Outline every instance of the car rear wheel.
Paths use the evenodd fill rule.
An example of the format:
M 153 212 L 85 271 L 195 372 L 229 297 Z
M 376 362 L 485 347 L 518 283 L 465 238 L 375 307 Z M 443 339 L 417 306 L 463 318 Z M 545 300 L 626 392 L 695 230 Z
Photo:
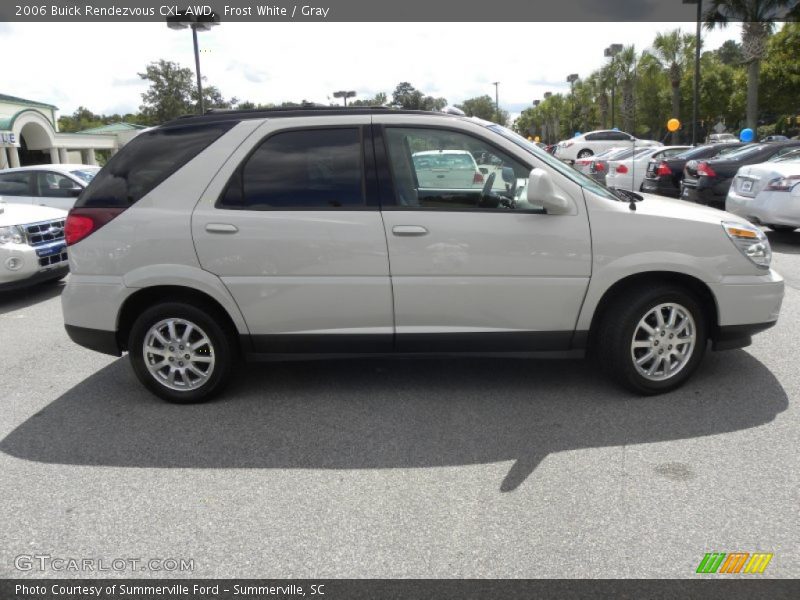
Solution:
M 664 285 L 640 289 L 621 297 L 608 310 L 599 330 L 595 345 L 595 351 L 604 369 L 623 386 L 641 395 L 652 395 L 671 391 L 682 385 L 692 374 L 702 360 L 707 344 L 707 327 L 705 315 L 700 304 L 694 296 L 682 288 Z
M 592 150 L 588 149 L 583 149 L 577 154 L 577 158 L 585 158 L 593 155 L 594 154 Z
M 149 307 L 134 322 L 128 339 L 128 349 L 133 368 L 138 378 L 148 389 L 161 398 L 171 403 L 193 403 L 206 401 L 222 390 L 231 377 L 235 347 L 233 336 L 207 312 L 195 306 L 179 302 L 168 302 Z

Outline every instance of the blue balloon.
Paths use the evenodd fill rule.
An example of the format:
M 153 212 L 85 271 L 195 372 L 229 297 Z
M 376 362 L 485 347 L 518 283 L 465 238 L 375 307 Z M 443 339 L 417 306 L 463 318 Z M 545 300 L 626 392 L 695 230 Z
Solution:
M 619 128 L 615 127 L 611 129 L 614 131 L 619 131 Z
M 582 135 L 580 131 L 576 131 L 574 134 L 574 137 L 580 137 L 578 136 Z
M 748 128 L 744 128 L 740 133 L 740 141 L 747 143 L 753 141 L 754 137 L 754 133 L 752 129 Z

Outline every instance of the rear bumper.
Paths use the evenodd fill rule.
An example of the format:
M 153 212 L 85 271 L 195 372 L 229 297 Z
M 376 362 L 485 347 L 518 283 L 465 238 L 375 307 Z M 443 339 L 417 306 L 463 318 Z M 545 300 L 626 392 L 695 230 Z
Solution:
M 731 190 L 727 196 L 725 210 L 756 223 L 782 225 L 800 227 L 800 192 L 796 193 L 762 191 L 754 197 L 743 196 Z
M 724 206 L 732 180 L 728 179 L 723 180 L 710 185 L 701 179 L 688 185 L 684 181 L 682 187 L 681 199 L 707 205 L 719 207 Z
M 71 340 L 77 344 L 89 349 L 106 354 L 117 356 L 121 356 L 122 353 L 118 343 L 116 332 L 88 328 L 65 324 L 66 331 Z
M 661 179 L 651 179 L 645 178 L 642 185 L 642 191 L 677 198 L 680 194 L 679 188 L 670 181 L 666 181 Z

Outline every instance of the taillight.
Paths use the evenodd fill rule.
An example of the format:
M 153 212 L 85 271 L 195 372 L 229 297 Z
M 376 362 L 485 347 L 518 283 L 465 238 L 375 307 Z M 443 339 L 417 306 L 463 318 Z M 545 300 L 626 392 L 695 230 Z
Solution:
M 65 239 L 68 246 L 75 244 L 82 240 L 106 224 L 124 211 L 124 208 L 72 208 L 68 214 L 65 225 Z
M 483 175 L 479 172 L 475 172 L 473 179 L 473 184 L 480 184 L 484 183 L 484 179 Z
M 604 171 L 605 169 L 605 164 L 601 162 L 597 162 L 596 164 L 595 162 L 595 170 L 599 172 L 600 171 Z
M 711 166 L 706 162 L 700 162 L 697 167 L 697 174 L 700 176 L 713 177 L 718 176 Z
M 615 171 L 620 174 L 624 174 L 628 172 L 628 171 L 627 167 L 623 164 L 619 164 L 621 165 L 617 165 Z
M 666 162 L 662 161 L 658 166 L 655 173 L 659 176 L 672 176 L 672 171 Z

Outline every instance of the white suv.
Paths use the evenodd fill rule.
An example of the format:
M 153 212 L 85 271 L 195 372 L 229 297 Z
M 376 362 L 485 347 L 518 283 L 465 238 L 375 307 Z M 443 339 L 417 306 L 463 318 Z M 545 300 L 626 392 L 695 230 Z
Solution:
M 427 355 L 486 353 L 519 356 L 580 356 L 591 350 L 617 380 L 638 393 L 653 394 L 677 388 L 697 368 L 710 341 L 715 350 L 746 346 L 752 334 L 775 324 L 783 296 L 783 279 L 770 268 L 771 250 L 763 233 L 745 220 L 713 209 L 651 195 L 639 196 L 609 191 L 502 126 L 464 117 L 385 109 L 323 109 L 223 112 L 179 119 L 139 135 L 112 158 L 80 197 L 65 224 L 72 274 L 61 298 L 67 331 L 76 343 L 117 356 L 127 350 L 138 378 L 161 398 L 178 403 L 203 400 L 220 391 L 241 359 L 268 360 L 376 355 Z M 466 151 L 495 166 L 482 186 L 468 189 L 420 180 L 413 154 L 433 150 Z

